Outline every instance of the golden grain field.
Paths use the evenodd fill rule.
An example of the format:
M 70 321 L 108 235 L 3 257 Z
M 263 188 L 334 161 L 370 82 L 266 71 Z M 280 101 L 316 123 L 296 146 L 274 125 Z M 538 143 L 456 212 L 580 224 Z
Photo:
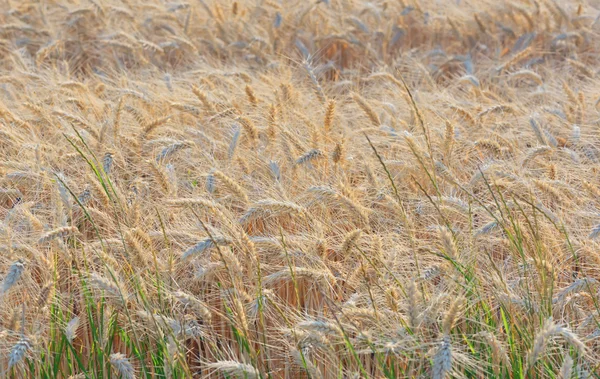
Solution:
M 595 0 L 326 0 L 191 0 L 177 3 L 154 0 L 4 0 L 0 6 L 0 369 L 1 378 L 305 378 L 316 379 L 395 378 L 598 378 L 600 372 L 600 3 Z

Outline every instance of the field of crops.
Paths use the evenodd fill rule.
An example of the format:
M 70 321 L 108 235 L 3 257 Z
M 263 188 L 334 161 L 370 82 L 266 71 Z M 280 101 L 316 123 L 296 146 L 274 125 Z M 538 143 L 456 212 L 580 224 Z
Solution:
M 334 378 L 595 378 L 600 370 L 600 1 L 590 0 L 371 0 L 191 0 L 179 3 L 153 0 L 4 0 L 0 6 L 0 378 Z

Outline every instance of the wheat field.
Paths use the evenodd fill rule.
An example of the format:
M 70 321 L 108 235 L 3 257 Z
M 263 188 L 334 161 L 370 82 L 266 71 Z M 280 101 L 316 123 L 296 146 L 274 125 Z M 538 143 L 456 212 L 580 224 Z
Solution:
M 554 1 L 424 0 L 191 0 L 187 3 L 133 0 L 3 0 L 0 10 L 0 378 L 435 378 L 600 378 L 600 2 L 593 0 Z

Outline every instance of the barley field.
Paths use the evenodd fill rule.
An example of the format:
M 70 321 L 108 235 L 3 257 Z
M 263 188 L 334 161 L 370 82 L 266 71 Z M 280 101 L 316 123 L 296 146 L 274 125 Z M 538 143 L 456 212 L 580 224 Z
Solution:
M 0 10 L 0 378 L 313 378 L 600 378 L 600 2 L 595 0 L 392 0 L 191 0 L 179 3 L 154 0 L 2 0 Z

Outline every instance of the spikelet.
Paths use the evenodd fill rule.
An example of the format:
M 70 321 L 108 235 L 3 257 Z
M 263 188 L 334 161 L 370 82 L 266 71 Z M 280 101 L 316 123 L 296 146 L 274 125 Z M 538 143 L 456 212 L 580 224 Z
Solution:
M 134 107 L 129 105 L 124 105 L 123 110 L 130 114 L 134 119 L 140 127 L 151 124 L 152 123 L 147 120 L 147 118 L 143 113 L 143 112 L 138 109 Z M 144 134 L 140 135 L 144 138 L 145 138 Z
M 121 116 L 123 113 L 123 107 L 125 104 L 125 98 L 126 97 L 122 96 L 119 98 L 119 102 L 117 106 L 117 110 L 115 112 L 115 117 L 113 123 L 113 139 L 115 143 L 119 141 L 120 137 L 121 123 Z
M 22 104 L 24 105 L 23 106 L 27 108 L 40 117 L 46 121 L 48 121 L 47 116 L 46 118 L 46 113 L 45 109 L 41 106 L 37 104 L 26 102 Z
M 586 101 L 584 92 L 580 91 L 578 93 L 578 103 L 581 108 L 582 112 L 586 113 L 585 112 L 586 106 Z
M 577 69 L 583 74 L 588 77 L 593 78 L 595 77 L 595 72 L 591 69 L 585 64 L 579 61 L 578 61 L 571 59 L 567 59 L 567 60 L 571 65 Z
M 346 196 L 341 194 L 337 194 L 337 199 L 343 204 L 350 210 L 355 213 L 364 224 L 369 224 L 369 216 L 372 212 L 372 210 L 363 206 L 356 200 L 354 200 Z
M 258 370 L 253 367 L 253 366 L 235 361 L 219 361 L 215 362 L 206 364 L 207 368 L 217 371 L 224 375 L 229 376 L 236 378 L 243 379 L 256 379 L 260 377 Z
M 146 161 L 147 164 L 155 180 L 160 186 L 165 193 L 170 193 L 172 189 L 172 185 L 171 185 L 169 177 L 163 168 L 159 166 L 159 165 L 152 161 Z
M 54 295 L 55 285 L 54 281 L 49 281 L 42 287 L 41 287 L 39 295 L 37 301 L 37 306 L 41 308 L 45 307 L 47 305 Z
M 310 283 L 310 281 L 326 285 L 335 283 L 336 279 L 330 271 L 313 269 L 300 267 L 295 267 L 293 270 L 293 277 L 289 267 L 264 277 L 263 283 L 266 285 L 271 285 L 275 283 L 283 281 L 284 282 L 293 280 L 295 278 L 296 280 L 303 279 L 307 279 Z
M 408 309 L 409 321 L 410 328 L 414 331 L 419 327 L 420 323 L 420 311 L 419 296 L 420 294 L 418 289 L 414 280 L 411 280 L 407 288 Z
M 250 85 L 246 85 L 245 90 L 247 96 L 250 103 L 255 106 L 258 104 L 258 98 L 257 98 L 255 93 Z
M 9 357 L 8 366 L 9 369 L 19 364 L 24 358 L 27 352 L 31 349 L 31 345 L 29 339 L 24 336 L 22 336 L 20 340 L 15 344 L 11 350 Z
M 120 49 L 124 50 L 128 52 L 132 52 L 133 53 L 136 49 L 136 47 L 132 44 L 125 42 L 120 41 L 111 39 L 111 40 L 102 41 L 102 43 L 108 46 L 116 49 Z
M 173 102 L 169 105 L 173 108 L 181 112 L 187 113 L 192 115 L 196 117 L 200 117 L 201 112 L 200 109 L 191 105 L 177 102 Z
M 318 80 L 315 75 L 313 70 L 308 63 L 307 61 L 304 65 L 304 67 L 315 89 L 316 94 L 318 98 L 321 103 L 325 103 L 326 99 L 326 97 L 320 84 Z
M 323 157 L 323 153 L 318 149 L 312 149 L 297 159 L 295 163 L 298 165 L 302 165 L 313 161 L 317 159 L 318 158 Z
M 549 144 L 554 147 L 558 147 L 559 141 L 558 143 L 558 139 L 553 136 L 548 130 L 544 130 L 544 134 Z M 565 146 L 566 142 L 562 142 L 561 140 L 561 147 L 564 146 Z
M 145 232 L 138 228 L 134 228 L 124 233 L 124 240 L 127 246 L 129 252 L 133 252 L 135 257 L 137 257 L 140 262 L 145 263 L 147 262 L 147 253 L 152 247 L 152 243 L 149 237 Z
M 91 273 L 89 276 L 89 282 L 91 286 L 99 290 L 104 291 L 112 296 L 116 297 L 123 300 L 127 300 L 127 294 L 123 290 L 119 284 L 115 284 L 113 281 L 103 277 L 95 273 Z
M 466 121 L 468 121 L 471 125 L 475 125 L 476 123 L 475 117 L 469 112 L 465 109 L 457 106 L 451 105 L 450 104 L 450 108 L 454 111 L 462 118 Z
M 113 155 L 111 152 L 107 152 L 104 156 L 102 161 L 103 165 L 103 169 L 106 174 L 108 175 L 111 173 L 113 165 L 114 159 L 113 160 Z
M 534 72 L 530 70 L 520 70 L 512 73 L 508 76 L 512 79 L 528 79 L 533 81 L 539 85 L 543 85 L 543 80 L 541 76 Z
M 445 379 L 451 370 L 453 358 L 452 357 L 452 348 L 451 341 L 449 336 L 444 336 L 442 339 L 435 355 L 433 358 L 433 368 L 432 379 Z
M 515 9 L 516 13 L 520 14 L 525 20 L 526 21 L 528 30 L 530 31 L 534 29 L 535 24 L 531 16 L 526 10 L 520 7 L 515 6 Z
M 547 145 L 545 138 L 540 127 L 538 123 L 534 117 L 530 117 L 530 125 L 536 136 L 539 142 L 543 145 Z
M 42 47 L 37 51 L 35 60 L 36 66 L 40 67 L 46 58 L 49 57 L 52 52 L 56 50 L 56 49 L 59 45 L 59 41 L 54 41 Z
M 53 240 L 57 238 L 61 238 L 78 232 L 77 228 L 72 226 L 68 227 L 63 227 L 50 231 L 45 234 L 38 240 L 38 244 L 43 244 Z
M 143 39 L 138 39 L 138 41 L 142 46 L 144 50 L 148 50 L 156 53 L 163 54 L 164 54 L 164 50 L 158 45 L 150 41 Z
M 154 130 L 163 125 L 173 116 L 169 115 L 167 116 L 161 117 L 153 120 L 146 124 L 142 126 L 143 131 L 141 135 L 145 138 L 154 131 Z
M 478 88 L 480 87 L 480 82 L 475 76 L 471 75 L 465 75 L 458 80 L 459 83 L 465 83 L 470 84 L 475 87 Z
M 444 155 L 447 161 L 450 162 L 455 142 L 455 130 L 454 125 L 447 120 L 445 120 L 445 134 L 444 138 L 443 149 Z
M 490 151 L 497 155 L 499 155 L 502 153 L 502 149 L 501 145 L 497 142 L 493 140 L 489 139 L 480 139 L 475 142 L 475 145 L 482 148 Z
M 53 114 L 57 115 L 62 118 L 75 125 L 81 126 L 86 131 L 96 140 L 100 140 L 100 136 L 95 129 L 90 123 L 83 119 L 79 117 L 64 111 L 57 109 L 53 111 Z
M 550 147 L 546 146 L 539 146 L 541 147 L 534 148 L 529 151 L 523 160 L 522 165 L 524 167 L 531 161 L 535 158 L 539 156 L 549 154 L 552 150 Z
M 533 179 L 533 184 L 534 182 L 535 187 L 549 195 L 554 201 L 560 202 L 564 199 L 564 195 L 558 190 L 548 182 L 536 179 Z
M 311 332 L 315 332 L 322 335 L 329 336 L 342 336 L 343 333 L 340 327 L 335 323 L 326 321 L 314 320 L 316 321 L 309 320 L 311 321 L 303 321 L 297 324 L 297 328 Z
M 18 308 L 14 308 L 12 312 L 11 318 L 9 320 L 7 325 L 7 329 L 12 331 L 16 331 L 19 327 L 19 317 L 21 312 Z
M 516 54 L 510 59 L 497 68 L 497 71 L 500 72 L 504 70 L 507 70 L 514 66 L 525 58 L 531 54 L 531 47 L 527 47 L 529 48 L 524 49 Z
M 445 335 L 449 335 L 451 331 L 454 326 L 454 324 L 458 317 L 458 314 L 465 303 L 464 299 L 459 297 L 452 302 L 448 311 L 443 319 L 442 330 Z
M 355 92 L 352 96 L 353 99 L 359 106 L 368 117 L 373 125 L 378 128 L 381 124 L 381 122 L 379 117 L 373 109 L 367 102 L 366 100 L 356 93 Z
M 572 374 L 573 368 L 573 360 L 568 353 L 564 356 L 563 362 L 559 374 L 557 377 L 559 379 L 570 379 Z
M 595 197 L 600 198 L 600 189 L 595 186 L 591 183 L 587 181 L 583 181 L 582 184 L 583 188 L 590 194 Z
M 31 212 L 31 210 L 25 207 L 21 207 L 20 211 L 24 217 L 35 231 L 42 231 L 44 227 L 43 223 Z
M 231 250 L 227 249 L 223 249 L 221 252 L 221 260 L 226 268 L 230 271 L 235 281 L 235 279 L 239 280 L 243 280 L 244 271 L 242 266 L 239 260 L 235 254 Z M 241 321 L 245 321 L 243 318 Z
M 568 329 L 555 324 L 551 317 L 544 322 L 541 328 L 536 334 L 532 348 L 529 353 L 527 363 L 529 369 L 531 367 L 536 363 L 540 356 L 545 350 L 548 342 L 554 335 L 560 335 L 573 347 L 577 349 L 581 353 L 585 353 L 586 348 L 582 341 L 572 332 Z
M 179 321 L 161 314 L 156 314 L 140 310 L 139 309 L 136 313 L 137 316 L 147 323 L 154 327 L 158 326 L 160 329 L 172 334 L 177 335 L 187 332 L 185 331 L 183 323 Z
M 579 104 L 578 99 L 574 92 L 571 89 L 566 81 L 563 81 L 562 84 L 563 89 L 565 92 L 570 103 L 574 105 Z
M 331 100 L 328 100 L 326 111 L 324 119 L 324 130 L 326 134 L 330 133 L 335 113 L 336 102 L 334 100 L 330 99 Z
M 247 319 L 246 308 L 241 300 L 241 296 L 233 296 L 232 301 L 237 319 L 242 330 L 247 334 L 249 330 L 248 317 Z M 238 262 L 238 265 L 236 273 L 240 276 L 242 272 Z M 245 293 L 241 295 L 247 297 Z
M 194 296 L 188 294 L 182 291 L 177 291 L 172 295 L 187 309 L 188 309 L 198 316 L 206 320 L 211 320 L 211 313 L 207 305 L 203 302 L 199 300 Z
M 501 343 L 496 337 L 495 335 L 489 332 L 481 332 L 481 334 L 487 343 L 490 347 L 492 351 L 491 356 L 493 365 L 494 375 L 500 375 L 500 362 L 510 371 L 512 367 L 510 359 L 507 353 L 505 347 Z
M 65 81 L 67 82 L 60 83 L 60 87 L 65 88 L 79 92 L 83 92 L 84 93 L 89 91 L 88 87 L 83 83 L 76 81 Z
M 557 172 L 556 165 L 554 164 L 550 164 L 548 168 L 548 177 L 552 180 L 556 180 Z
M 316 196 L 322 200 L 334 200 L 346 206 L 350 210 L 356 213 L 363 222 L 368 223 L 369 219 L 369 214 L 371 214 L 371 209 L 365 207 L 358 203 L 357 201 L 350 198 L 349 197 L 337 192 L 334 188 L 326 186 L 310 187 L 308 191 Z
M 69 321 L 65 328 L 64 333 L 69 343 L 73 343 L 72 342 L 76 336 L 77 330 L 78 329 L 80 320 L 79 317 L 75 317 Z
M 84 102 L 79 99 L 75 98 L 67 98 L 63 101 L 68 104 L 73 104 L 77 106 L 80 110 L 83 110 L 85 107 Z
M 209 100 L 207 95 L 199 88 L 193 85 L 192 90 L 193 92 L 203 105 L 206 110 L 212 113 L 216 112 L 216 110 L 214 106 Z
M 489 114 L 500 113 L 510 113 L 514 114 L 516 112 L 514 108 L 512 106 L 508 105 L 501 104 L 499 105 L 493 106 L 486 109 L 479 113 L 477 116 L 480 119 Z
M 283 83 L 280 85 L 281 93 L 281 101 L 285 103 L 289 102 L 293 102 L 295 98 L 295 92 L 292 85 L 288 83 Z
M 246 134 L 250 139 L 251 141 L 255 141 L 258 137 L 258 131 L 256 127 L 253 122 L 249 119 L 241 116 L 237 118 L 237 120 L 242 126 Z
M 474 18 L 482 34 L 488 34 L 485 26 L 483 21 L 479 18 L 478 14 L 474 14 Z
M 217 208 L 217 204 L 210 200 L 202 198 L 177 198 L 175 199 L 167 199 L 168 204 L 175 206 L 184 206 L 182 207 L 191 206 L 200 206 L 209 209 Z
M 536 335 L 532 349 L 528 357 L 528 363 L 529 367 L 533 366 L 545 348 L 548 338 L 557 333 L 560 329 L 560 327 L 554 324 L 551 319 L 545 321 L 540 331 Z
M 345 151 L 344 150 L 344 146 L 343 142 L 339 143 L 336 143 L 336 144 L 331 156 L 332 161 L 336 164 L 340 163 L 344 158 Z
M 120 375 L 124 379 L 135 379 L 135 371 L 132 364 L 129 360 L 124 354 L 120 353 L 114 353 L 110 355 L 110 363 Z
M 255 203 L 245 214 L 240 221 L 242 223 L 247 223 L 262 218 L 266 218 L 285 215 L 294 215 L 296 214 L 301 215 L 305 214 L 304 208 L 294 203 L 287 201 L 279 201 L 271 199 L 264 199 Z
M 555 298 L 553 298 L 553 303 L 557 304 L 564 305 L 573 294 L 577 294 L 584 291 L 588 291 L 598 286 L 598 281 L 593 278 L 589 278 L 579 278 L 575 280 L 572 284 L 558 292 Z M 547 271 L 552 271 L 551 269 Z
M 454 239 L 453 235 L 447 227 L 441 227 L 439 233 L 440 239 L 442 242 L 444 252 L 448 257 L 452 259 L 456 259 L 458 255 L 457 248 Z
M 15 285 L 22 275 L 25 268 L 25 263 L 23 259 L 19 259 L 10 266 L 8 272 L 4 278 L 2 282 L 2 287 L 0 291 L 0 298 L 6 293 L 7 293 L 9 289 Z
M 87 128 L 91 127 L 89 123 L 85 120 L 79 117 L 62 110 L 58 109 L 54 109 L 56 110 L 53 110 L 53 114 L 59 116 L 72 123 L 78 125 L 83 126 Z
M 311 140 L 311 147 L 315 149 L 319 149 L 320 148 L 323 131 L 314 126 L 311 130 L 310 132 Z
M 245 190 L 233 179 L 229 177 L 222 172 L 218 170 L 214 169 L 211 173 L 216 178 L 223 182 L 227 188 L 240 198 L 242 201 L 247 202 L 249 201 L 248 196 Z
M 168 159 L 169 157 L 173 155 L 177 152 L 193 146 L 193 142 L 189 141 L 180 141 L 172 144 L 166 147 L 157 155 L 156 160 L 158 162 Z
M 436 160 L 435 165 L 435 171 L 437 175 L 438 175 L 449 182 L 455 184 L 459 184 L 460 180 L 452 173 L 450 169 L 441 162 Z
M 269 108 L 269 112 L 267 118 L 268 125 L 267 128 L 267 136 L 269 140 L 273 140 L 275 138 L 276 134 L 276 127 L 278 115 L 278 109 L 274 104 L 270 104 Z
M 182 256 L 182 259 L 186 259 L 190 257 L 195 255 L 200 254 L 209 249 L 216 246 L 226 246 L 232 243 L 230 240 L 226 238 L 217 236 L 213 236 L 213 238 L 208 238 L 197 243 L 185 251 Z
M 339 252 L 342 257 L 347 257 L 351 250 L 354 245 L 356 244 L 362 233 L 362 229 L 357 229 L 350 232 L 346 235 L 342 245 L 341 244 L 340 250 Z

